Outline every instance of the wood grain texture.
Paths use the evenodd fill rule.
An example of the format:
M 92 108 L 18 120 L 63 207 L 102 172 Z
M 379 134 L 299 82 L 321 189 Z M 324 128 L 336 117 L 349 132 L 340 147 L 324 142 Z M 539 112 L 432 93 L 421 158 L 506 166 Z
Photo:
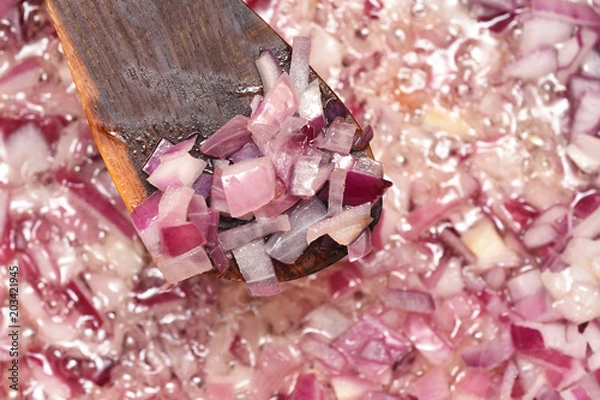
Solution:
M 48 7 L 56 28 L 96 143 L 111 175 L 127 207 L 131 210 L 146 198 L 154 189 L 148 182 L 142 168 L 162 137 L 176 143 L 197 134 L 200 142 L 237 114 L 249 115 L 251 98 L 262 90 L 255 61 L 263 49 L 271 50 L 285 69 L 289 70 L 290 46 L 240 0 L 48 0 Z M 307 253 L 293 267 L 277 263 L 276 268 L 280 280 L 296 279 L 326 267 L 346 254 L 345 248 L 323 239 L 313 244 Z M 324 101 L 339 100 L 327 85 L 321 81 Z M 227 279 L 241 279 L 237 266 L 233 265 Z M 347 119 L 355 122 L 349 113 Z

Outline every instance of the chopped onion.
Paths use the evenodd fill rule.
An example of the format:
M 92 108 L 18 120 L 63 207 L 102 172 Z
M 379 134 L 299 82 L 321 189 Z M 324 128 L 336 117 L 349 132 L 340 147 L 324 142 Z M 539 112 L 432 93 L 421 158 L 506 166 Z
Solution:
M 269 238 L 266 243 L 266 252 L 273 258 L 285 264 L 292 264 L 297 260 L 308 247 L 309 244 L 306 239 L 308 230 L 312 225 L 326 217 L 327 211 L 325 207 L 318 198 L 313 198 L 307 202 L 299 204 L 289 215 L 290 230 L 286 232 L 276 233 Z
M 281 288 L 278 280 L 275 274 L 273 264 L 271 259 L 265 250 L 264 241 L 260 238 L 233 250 L 233 254 L 241 272 L 252 293 L 257 296 L 267 296 L 274 295 L 281 292 Z
M 258 70 L 261 77 L 261 81 L 263 85 L 263 92 L 265 96 L 269 93 L 275 84 L 275 83 L 281 74 L 283 72 L 279 63 L 270 50 L 263 50 L 257 59 L 256 64 Z
M 520 57 L 507 66 L 505 73 L 512 77 L 524 80 L 535 80 L 556 71 L 559 67 L 558 54 L 554 47 L 547 47 L 545 48 L 537 49 Z
M 223 169 L 221 179 L 226 200 L 229 212 L 233 217 L 240 217 L 257 210 L 271 201 L 275 195 L 275 172 L 270 160 L 266 157 L 258 157 L 260 158 L 244 160 L 238 163 L 227 166 Z
M 280 215 L 270 220 L 266 220 L 258 221 L 243 225 L 238 227 L 223 231 L 219 233 L 219 240 L 224 250 L 228 251 L 247 244 L 257 239 L 262 238 L 276 232 L 289 231 L 291 227 L 287 215 Z
M 371 210 L 370 204 L 367 203 L 356 207 L 349 208 L 340 212 L 329 218 L 317 222 L 310 226 L 306 234 L 306 239 L 309 244 L 318 238 L 324 235 L 328 235 L 339 244 L 348 245 L 357 238 L 360 234 L 373 220 L 370 214 Z
M 293 44 L 292 57 L 290 67 L 290 78 L 292 82 L 298 98 L 302 98 L 302 96 L 308 86 L 309 70 L 310 39 L 306 37 L 296 36 L 293 40 Z M 320 104 L 320 100 L 319 102 L 316 104 Z
M 200 147 L 201 152 L 208 155 L 225 159 L 240 149 L 250 141 L 251 137 L 251 133 L 248 129 L 249 118 L 242 115 L 236 115 L 224 125 L 212 134 L 209 138 L 204 141 Z

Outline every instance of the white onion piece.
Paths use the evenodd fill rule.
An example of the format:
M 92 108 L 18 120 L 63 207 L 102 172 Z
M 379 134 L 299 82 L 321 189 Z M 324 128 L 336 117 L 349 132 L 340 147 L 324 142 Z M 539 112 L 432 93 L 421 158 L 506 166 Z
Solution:
M 266 253 L 263 239 L 261 238 L 233 250 L 233 254 L 240 270 L 253 295 L 260 296 L 267 296 L 276 294 L 281 292 L 279 281 L 275 275 L 274 268 L 272 261 L 268 254 Z
M 293 40 L 293 44 L 290 68 L 290 77 L 297 95 L 300 99 L 308 86 L 309 71 L 310 39 L 306 37 L 296 36 Z
M 519 79 L 526 80 L 535 80 L 556 71 L 558 67 L 557 50 L 553 47 L 547 47 L 542 49 L 538 49 L 521 56 L 505 67 L 505 73 L 509 76 Z
M 270 50 L 266 50 L 261 52 L 261 53 L 256 61 L 256 65 L 260 75 L 263 86 L 263 95 L 266 96 L 271 90 L 275 84 L 275 83 L 283 71 L 277 60 L 274 56 Z
M 249 243 L 259 238 L 261 238 L 276 232 L 289 231 L 291 227 L 287 215 L 281 215 L 269 220 L 261 220 L 239 226 L 219 233 L 219 240 L 225 252 Z
M 224 167 L 221 178 L 224 192 L 230 214 L 234 217 L 240 217 L 257 210 L 271 201 L 275 196 L 275 172 L 272 163 L 268 157 L 261 157 L 253 159 L 249 159 Z
M 326 208 L 318 198 L 312 198 L 311 200 L 296 207 L 289 215 L 289 221 L 291 228 L 289 231 L 272 235 L 268 240 L 266 244 L 266 250 L 269 255 L 280 262 L 287 264 L 292 264 L 297 260 L 308 247 L 306 236 L 310 226 L 326 217 L 327 213 Z
M 600 172 L 600 138 L 585 134 L 581 134 L 576 136 L 568 146 L 566 150 L 569 157 L 577 166 L 581 170 L 589 174 Z
M 372 222 L 371 211 L 371 207 L 369 203 L 346 209 L 329 218 L 320 221 L 313 224 L 308 230 L 306 236 L 307 243 L 311 243 L 318 238 L 327 234 L 338 243 L 344 245 L 348 245 L 359 236 L 362 231 Z
M 194 157 L 187 153 L 168 159 L 163 159 L 160 164 L 146 180 L 155 187 L 164 192 L 168 187 L 176 185 L 177 186 L 182 185 L 191 187 L 198 178 L 207 164 L 204 160 Z

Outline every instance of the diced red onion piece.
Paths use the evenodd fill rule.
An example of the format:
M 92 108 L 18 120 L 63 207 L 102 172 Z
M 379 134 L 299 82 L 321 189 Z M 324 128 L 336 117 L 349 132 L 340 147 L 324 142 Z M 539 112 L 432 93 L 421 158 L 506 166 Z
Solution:
M 191 222 L 186 222 L 181 224 L 165 226 L 160 229 L 160 237 L 162 248 L 165 254 L 171 257 L 177 257 L 189 251 L 198 246 L 202 246 L 206 243 L 206 239 L 197 225 Z
M 368 157 L 361 157 L 356 159 L 356 160 L 352 166 L 352 172 L 356 173 L 361 174 L 369 175 L 378 178 L 383 178 L 384 174 L 383 167 L 383 163 L 379 161 L 372 159 Z
M 305 318 L 303 324 L 304 328 L 304 332 L 317 334 L 332 341 L 352 326 L 353 324 L 352 320 L 332 305 L 326 303 L 312 310 Z
M 509 76 L 519 79 L 526 80 L 535 80 L 556 71 L 558 67 L 557 50 L 553 47 L 545 47 L 547 48 L 538 49 L 521 56 L 505 67 L 505 73 Z
M 257 239 L 262 238 L 275 232 L 282 232 L 289 231 L 291 227 L 289 221 L 288 216 L 284 214 L 285 215 L 280 215 L 270 220 L 260 220 L 239 226 L 219 233 L 219 240 L 224 250 L 228 251 L 247 244 Z
M 321 160 L 321 156 L 300 156 L 295 162 L 293 167 L 291 180 L 290 193 L 295 196 L 306 197 L 314 196 L 316 192 L 314 185 L 316 179 L 317 179 L 319 171 L 319 167 Z
M 450 387 L 447 376 L 443 370 L 435 368 L 429 371 L 419 378 L 414 384 L 418 398 L 420 399 L 437 400 L 443 400 L 451 398 Z
M 223 170 L 222 168 L 214 168 L 213 174 L 212 185 L 210 191 L 210 207 L 216 210 L 225 214 L 229 214 L 229 210 L 228 205 L 225 194 L 222 180 Z
M 295 383 L 294 390 L 290 396 L 290 400 L 326 400 L 324 390 L 322 386 L 319 382 L 315 374 L 311 373 L 305 373 L 298 376 Z
M 578 3 L 566 0 L 532 0 L 531 5 L 532 10 L 535 15 L 556 19 L 578 25 L 590 26 L 595 27 L 600 26 L 600 16 L 588 5 L 584 3 Z
M 585 218 L 593 213 L 600 205 L 600 191 L 594 190 L 590 190 L 577 196 L 575 203 L 573 206 L 573 211 L 574 215 L 580 218 Z
M 522 273 L 508 280 L 506 286 L 511 296 L 511 299 L 515 302 L 534 294 L 543 288 L 540 278 L 540 271 L 536 269 L 534 269 Z
M 466 365 L 470 367 L 489 369 L 495 368 L 499 366 L 504 362 L 512 357 L 514 350 L 510 336 L 506 331 L 502 331 L 499 337 L 484 342 L 464 349 L 462 352 L 462 357 Z
M 148 161 L 146 163 L 143 168 L 143 171 L 149 174 L 155 171 L 158 166 L 159 166 L 161 157 L 165 154 L 166 151 L 170 149 L 174 146 L 171 142 L 164 138 L 162 138 Z
M 513 343 L 515 349 L 522 351 L 527 351 L 543 349 L 546 347 L 544 341 L 543 337 L 539 330 L 520 325 L 512 324 L 510 330 Z
M 600 234 L 600 208 L 598 208 L 590 215 L 582 221 L 577 225 L 575 227 L 572 232 L 572 235 L 576 237 L 589 238 L 594 238 Z
M 308 336 L 302 342 L 300 346 L 301 350 L 305 353 L 308 358 L 318 362 L 328 371 L 335 375 L 338 375 L 348 371 L 349 366 L 345 356 L 338 351 L 327 344 L 321 341 Z
M 156 187 L 163 192 L 170 186 L 178 186 L 182 185 L 191 187 L 207 165 L 206 161 L 194 157 L 187 153 L 183 153 L 175 157 L 163 158 L 160 164 L 147 179 L 149 183 Z
M 287 264 L 293 264 L 303 253 L 308 247 L 306 236 L 310 226 L 326 217 L 327 213 L 326 208 L 318 198 L 313 198 L 307 202 L 299 205 L 289 214 L 290 231 L 273 234 L 268 240 L 266 244 L 266 250 L 269 255 L 280 262 Z
M 230 214 L 234 217 L 240 217 L 257 210 L 271 201 L 275 196 L 275 171 L 269 157 L 258 157 L 260 158 L 244 160 L 239 163 L 230 165 L 224 168 L 221 179 L 225 196 Z
M 347 171 L 339 168 L 335 168 L 331 173 L 329 177 L 328 198 L 328 214 L 332 216 L 342 211 L 344 202 L 345 189 L 346 187 Z M 362 204 L 367 202 L 363 202 Z
M 352 148 L 354 140 L 354 136 L 356 131 L 356 125 L 338 120 L 330 124 L 326 129 L 323 134 L 317 137 L 317 146 L 320 148 L 332 151 L 345 155 L 349 154 Z
M 217 245 L 217 246 L 207 249 L 209 256 L 213 263 L 213 264 L 220 274 L 224 273 L 228 270 L 230 265 L 230 261 L 221 246 Z
M 338 243 L 343 245 L 347 245 L 357 238 L 363 230 L 372 222 L 371 211 L 371 205 L 367 203 L 362 205 L 346 209 L 331 217 L 315 223 L 308 229 L 306 236 L 307 243 L 311 243 L 318 238 L 327 234 Z
M 323 107 L 319 80 L 315 78 L 301 94 L 298 112 L 299 116 L 308 120 L 322 119 L 324 118 L 323 111 Z
M 257 158 L 263 155 L 254 142 L 247 143 L 240 149 L 231 155 L 230 158 L 235 164 L 243 160 L 253 158 Z
M 575 137 L 566 149 L 567 154 L 572 161 L 583 171 L 589 174 L 600 172 L 600 138 L 585 134 L 580 134 Z
M 296 112 L 299 106 L 299 100 L 296 96 L 290 79 L 287 73 L 283 72 L 279 77 L 274 84 L 273 88 L 267 94 L 255 112 L 251 117 L 251 124 L 254 125 L 260 124 L 265 125 L 273 125 L 280 126 L 287 116 L 291 116 Z M 259 143 L 256 144 L 261 148 Z M 252 129 L 248 128 L 253 132 Z
M 353 171 L 348 171 L 346 178 L 346 185 L 344 191 L 344 205 L 355 206 L 366 203 L 373 204 L 380 199 L 383 195 L 392 185 L 390 181 L 367 174 Z
M 263 92 L 264 96 L 270 93 L 277 80 L 282 73 L 283 72 L 280 65 L 278 61 L 270 50 L 263 50 L 256 61 L 256 65 L 260 75 L 263 86 Z
M 477 261 L 477 256 L 468 248 L 457 234 L 452 230 L 448 228 L 442 228 L 442 231 L 438 234 L 440 239 L 459 256 L 463 257 L 465 261 L 468 265 L 474 265 Z
M 600 75 L 600 53 L 594 49 L 588 53 L 583 61 L 581 68 L 582 74 L 588 77 L 599 79 Z
M 206 400 L 231 400 L 235 399 L 235 395 L 234 384 L 231 382 L 224 382 L 220 383 L 209 381 L 205 383 L 205 390 Z
M 592 50 L 596 44 L 598 39 L 598 33 L 590 29 L 580 29 L 574 37 L 567 42 L 563 43 L 563 47 L 559 48 L 559 53 L 558 57 L 559 63 L 559 70 L 557 75 L 562 81 L 567 81 L 571 75 L 577 71 L 581 66 L 590 50 Z
M 409 352 L 411 348 L 410 343 L 407 339 L 388 328 L 371 317 L 363 317 L 333 342 L 331 346 L 346 356 L 351 365 L 363 374 L 373 380 L 379 380 L 400 360 Z
M 206 199 L 211 195 L 211 189 L 213 181 L 213 175 L 207 172 L 203 172 L 196 180 L 192 186 L 196 193 Z
M 168 283 L 176 283 L 194 276 L 211 270 L 213 266 L 204 248 L 200 246 L 198 246 L 187 252 L 176 257 L 159 257 L 156 259 L 157 265 L 163 274 Z
M 598 127 L 600 123 L 600 92 L 592 91 L 586 91 L 581 96 L 573 117 L 572 119 L 571 134 L 573 139 L 580 134 L 585 134 L 594 132 Z
M 371 230 L 367 228 L 360 234 L 358 238 L 348 245 L 348 257 L 350 262 L 355 261 L 363 258 L 371 252 L 372 248 L 371 234 Z
M 258 296 L 267 296 L 274 295 L 282 291 L 274 271 L 274 267 L 271 259 L 266 252 L 263 239 L 261 238 L 233 250 L 233 254 L 240 270 L 253 295 Z
M 527 230 L 523 238 L 524 244 L 530 249 L 537 248 L 549 244 L 555 240 L 558 236 L 557 231 L 550 225 L 542 225 L 538 226 L 534 226 Z
M 143 243 L 153 257 L 160 254 L 160 243 L 159 230 L 157 224 L 159 209 L 159 203 L 162 197 L 162 193 L 157 190 L 131 211 L 131 219 Z
M 158 206 L 158 222 L 160 226 L 167 226 L 180 224 L 186 222 L 188 214 L 188 208 L 195 194 L 194 190 L 190 187 L 186 186 L 171 186 L 163 193 Z
M 251 132 L 248 130 L 249 118 L 243 115 L 236 115 L 224 125 L 216 131 L 204 141 L 200 147 L 200 151 L 205 154 L 215 157 L 226 158 L 236 152 L 251 140 Z
M 551 46 L 566 41 L 571 37 L 574 26 L 570 23 L 554 19 L 539 17 L 535 17 L 527 20 L 523 22 L 520 48 L 521 52 L 525 54 L 543 47 Z
M 386 306 L 393 308 L 399 309 L 404 311 L 428 314 L 432 313 L 435 309 L 435 304 L 432 296 L 428 293 L 422 291 L 410 290 L 387 289 L 383 294 L 383 301 Z
M 299 197 L 293 196 L 286 192 L 282 196 L 277 197 L 266 205 L 257 210 L 253 213 L 257 219 L 268 219 L 273 218 L 279 215 L 293 207 L 300 199 Z
M 406 320 L 406 333 L 417 349 L 434 365 L 440 365 L 449 360 L 452 355 L 452 349 L 445 339 L 430 326 L 423 317 L 415 314 L 409 314 Z
M 308 85 L 309 71 L 310 40 L 308 37 L 296 36 L 293 40 L 292 56 L 290 66 L 290 78 L 293 84 L 297 96 L 301 98 Z
M 570 77 L 569 82 L 569 95 L 572 99 L 575 104 L 583 97 L 586 92 L 600 92 L 600 79 L 579 75 L 574 74 Z

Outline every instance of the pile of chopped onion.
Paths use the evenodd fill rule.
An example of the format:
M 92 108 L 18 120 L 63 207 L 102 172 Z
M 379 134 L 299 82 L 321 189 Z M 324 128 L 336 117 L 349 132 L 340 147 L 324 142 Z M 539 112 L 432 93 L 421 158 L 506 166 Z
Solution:
M 383 179 L 382 164 L 358 153 L 368 145 L 354 123 L 345 122 L 346 115 L 325 114 L 318 78 L 309 83 L 309 65 L 310 41 L 305 37 L 295 37 L 293 44 L 289 74 L 283 71 L 277 59 L 267 50 L 263 51 L 256 62 L 263 84 L 263 94 L 254 97 L 251 117 L 237 115 L 199 145 L 201 154 L 212 157 L 215 168 L 209 172 L 206 161 L 189 155 L 196 141 L 195 136 L 174 145 L 163 138 L 144 167 L 149 181 L 157 190 L 132 211 L 132 220 L 142 240 L 168 282 L 175 283 L 215 268 L 222 274 L 227 271 L 232 255 L 253 295 L 272 295 L 282 292 L 271 259 L 292 265 L 306 250 L 312 242 L 322 236 L 327 235 L 339 244 L 347 246 L 352 260 L 366 256 L 371 251 L 371 209 L 392 183 Z M 244 225 L 226 230 L 219 230 L 219 221 L 221 217 L 234 218 Z
M 339 95 L 362 126 L 373 125 L 372 149 L 393 185 L 385 194 L 382 220 L 369 237 L 359 236 L 348 258 L 306 279 L 281 284 L 282 294 L 253 298 L 244 285 L 198 274 L 163 291 L 166 280 L 149 253 L 162 250 L 160 229 L 154 247 L 144 248 L 95 149 L 55 35 L 40 0 L 9 0 L 0 6 L 0 265 L 19 265 L 19 394 L 7 387 L 10 363 L 8 270 L 0 266 L 0 366 L 5 384 L 0 385 L 2 399 L 166 399 L 271 400 L 600 399 L 600 182 L 597 161 L 600 79 L 598 43 L 598 1 L 534 0 L 472 0 L 467 2 L 371 0 L 249 0 L 288 40 L 300 35 L 312 39 L 311 64 Z M 378 176 L 379 166 L 358 164 L 352 169 L 330 171 L 322 190 L 301 206 L 289 192 L 229 233 L 215 231 L 217 218 L 228 205 L 222 185 L 213 185 L 214 173 L 202 172 L 192 185 L 161 190 L 163 196 L 190 200 L 187 212 L 163 202 L 162 208 L 198 241 L 194 220 L 211 227 L 204 237 L 207 255 L 215 265 L 228 266 L 227 252 L 241 252 L 262 258 L 271 245 L 240 244 L 238 236 L 278 236 L 280 257 L 295 257 L 286 248 L 298 238 L 323 232 L 316 216 L 346 208 L 360 216 L 360 192 L 339 200 L 335 188 L 352 181 L 379 190 L 353 173 L 359 170 Z M 266 156 L 259 144 L 244 144 L 233 154 L 228 146 L 218 147 L 229 165 Z M 194 176 L 165 164 L 162 174 L 188 183 Z M 296 162 L 305 174 L 315 172 L 314 154 L 305 154 Z M 172 258 L 190 246 L 190 241 L 165 241 Z M 270 83 L 277 80 L 273 63 L 259 67 Z M 247 133 L 241 128 L 233 137 L 247 143 Z M 147 165 L 149 175 L 159 167 L 158 158 Z M 161 155 L 181 144 L 161 144 Z M 335 157 L 334 166 L 346 166 L 346 157 Z M 299 184 L 300 194 L 313 187 Z M 246 123 L 238 116 L 232 127 Z M 370 246 L 371 253 L 355 261 Z M 276 178 L 278 194 L 284 183 Z

